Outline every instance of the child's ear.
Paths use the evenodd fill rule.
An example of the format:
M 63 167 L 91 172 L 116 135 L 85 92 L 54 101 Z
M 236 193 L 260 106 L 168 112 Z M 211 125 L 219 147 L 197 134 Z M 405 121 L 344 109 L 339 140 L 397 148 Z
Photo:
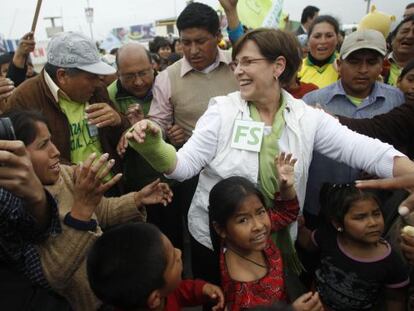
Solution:
M 161 305 L 162 301 L 162 296 L 160 290 L 159 291 L 158 289 L 151 292 L 147 300 L 147 305 L 149 309 L 156 309 Z
M 213 222 L 213 225 L 214 229 L 219 236 L 223 239 L 225 239 L 226 235 L 225 231 L 217 222 Z

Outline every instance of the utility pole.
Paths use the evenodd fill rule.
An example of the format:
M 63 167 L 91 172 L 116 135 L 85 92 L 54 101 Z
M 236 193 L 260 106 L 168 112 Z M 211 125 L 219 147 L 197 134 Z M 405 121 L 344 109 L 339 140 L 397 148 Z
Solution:
M 87 7 L 85 9 L 85 14 L 86 20 L 89 25 L 90 34 L 92 41 L 93 39 L 93 31 L 92 27 L 93 19 L 93 9 L 94 8 L 90 7 L 89 0 L 87 0 Z
M 367 2 L 367 6 L 366 13 L 367 15 L 370 11 L 370 8 L 371 0 L 363 0 Z

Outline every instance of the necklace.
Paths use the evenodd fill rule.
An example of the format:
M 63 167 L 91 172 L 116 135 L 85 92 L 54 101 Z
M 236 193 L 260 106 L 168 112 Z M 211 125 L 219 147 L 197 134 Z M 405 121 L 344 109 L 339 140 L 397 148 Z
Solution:
M 254 264 L 262 268 L 267 269 L 267 266 L 259 263 L 243 255 L 231 248 L 227 247 L 227 249 L 231 251 L 235 254 L 241 258 Z

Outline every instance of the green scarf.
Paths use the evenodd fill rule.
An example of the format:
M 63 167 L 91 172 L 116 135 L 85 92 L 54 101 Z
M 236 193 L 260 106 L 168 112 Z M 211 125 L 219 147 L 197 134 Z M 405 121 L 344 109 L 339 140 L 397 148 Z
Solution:
M 261 191 L 264 196 L 267 208 L 272 208 L 274 204 L 274 196 L 279 190 L 279 186 L 277 180 L 277 172 L 274 163 L 275 156 L 280 154 L 278 142 L 285 126 L 285 121 L 283 115 L 286 106 L 286 102 L 281 95 L 280 102 L 280 107 L 274 118 L 270 135 L 264 135 L 259 155 L 259 186 Z M 272 239 L 281 251 L 284 264 L 284 268 L 299 275 L 303 268 L 296 253 L 289 231 L 289 227 L 287 227 L 272 233 Z M 254 104 L 250 104 L 250 113 L 253 120 L 260 122 L 262 121 L 258 111 Z

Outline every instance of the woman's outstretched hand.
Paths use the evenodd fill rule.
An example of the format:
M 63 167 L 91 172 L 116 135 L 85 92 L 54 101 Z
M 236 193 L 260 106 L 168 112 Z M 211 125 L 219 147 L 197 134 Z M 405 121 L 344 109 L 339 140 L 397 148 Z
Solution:
M 363 189 L 399 189 L 403 188 L 408 190 L 411 194 L 400 204 L 399 211 L 400 215 L 404 216 L 414 211 L 414 192 L 413 194 L 414 186 L 414 174 L 409 174 L 398 177 L 384 179 L 366 180 L 356 180 L 356 187 Z

